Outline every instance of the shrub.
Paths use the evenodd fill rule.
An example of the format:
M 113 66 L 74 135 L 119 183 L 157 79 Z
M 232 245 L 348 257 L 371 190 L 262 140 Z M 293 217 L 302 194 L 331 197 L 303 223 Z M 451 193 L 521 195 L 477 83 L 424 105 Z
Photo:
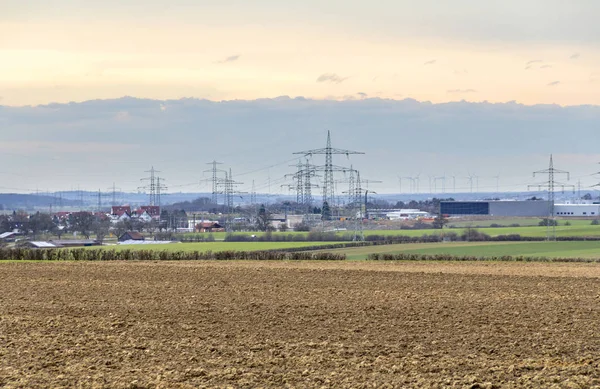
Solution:
M 462 241 L 487 241 L 492 240 L 490 236 L 484 233 L 479 232 L 477 229 L 468 227 L 461 236 Z
M 539 222 L 539 226 L 557 226 L 558 224 L 557 220 L 545 218 Z
M 297 224 L 294 228 L 295 231 L 299 231 L 306 232 L 310 231 L 310 227 L 308 224 L 304 223 L 299 223 L 301 224 Z

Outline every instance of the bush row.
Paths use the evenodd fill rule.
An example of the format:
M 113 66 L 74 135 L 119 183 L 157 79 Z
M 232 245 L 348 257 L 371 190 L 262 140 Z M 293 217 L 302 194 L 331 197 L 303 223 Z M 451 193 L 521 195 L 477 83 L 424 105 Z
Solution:
M 523 262 L 584 262 L 588 263 L 593 262 L 600 262 L 600 259 L 580 258 L 558 258 L 540 257 L 518 256 L 492 256 L 488 257 L 482 256 L 455 256 L 448 254 L 432 254 L 434 255 L 407 253 L 392 254 L 386 253 L 374 253 L 367 256 L 367 260 L 371 260 L 375 261 L 379 260 L 384 261 L 500 261 Z
M 364 242 L 356 242 L 336 243 L 323 245 L 307 246 L 302 247 L 286 248 L 268 250 L 266 251 L 273 252 L 298 252 L 307 251 L 324 250 L 339 249 L 355 247 L 373 246 L 375 244 L 372 242 Z M 387 242 L 386 242 L 386 244 L 392 244 Z
M 0 260 L 29 260 L 52 261 L 105 261 L 128 260 L 346 260 L 346 254 L 297 252 L 271 251 L 222 251 L 216 252 L 149 250 L 112 250 L 90 249 L 33 249 L 21 248 L 7 249 L 0 249 Z

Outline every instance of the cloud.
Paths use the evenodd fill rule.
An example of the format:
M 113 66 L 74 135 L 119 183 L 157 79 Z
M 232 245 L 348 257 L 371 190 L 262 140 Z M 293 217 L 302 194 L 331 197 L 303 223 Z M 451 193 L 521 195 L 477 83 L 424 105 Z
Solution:
M 548 83 L 547 86 L 556 86 L 560 84 L 560 81 L 555 81 Z
M 223 60 L 219 61 L 217 61 L 217 63 L 222 64 L 226 63 L 233 62 L 237 61 L 240 57 L 240 55 L 233 55 L 228 57 Z
M 580 54 L 579 53 L 575 53 L 571 55 L 570 58 L 570 59 L 574 60 L 579 58 L 580 56 Z
M 535 59 L 537 60 L 531 60 L 526 63 L 526 65 L 530 65 L 536 63 L 541 63 L 544 61 L 540 59 Z
M 552 65 L 551 65 L 545 64 L 547 65 L 543 65 L 539 68 L 541 69 L 550 68 L 552 68 Z
M 457 94 L 472 93 L 476 93 L 477 91 L 473 89 L 449 89 L 451 90 L 447 90 L 447 93 Z
M 430 60 L 424 63 L 424 65 L 432 65 L 436 63 L 438 61 L 434 59 L 432 60 Z
M 454 70 L 453 74 L 456 75 L 464 75 L 468 74 L 468 71 L 465 69 L 461 70 Z
M 43 155 L 63 155 L 64 161 L 56 164 L 29 157 L 13 162 L 14 158 L 0 151 L 0 162 L 14 166 L 13 172 L 34 175 L 33 187 L 62 189 L 80 185 L 84 188 L 106 188 L 114 181 L 123 188 L 137 188 L 141 176 L 153 163 L 170 183 L 183 184 L 190 182 L 189 175 L 195 173 L 182 168 L 186 163 L 186 157 L 198 151 L 196 143 L 179 141 L 193 138 L 198 127 L 211 127 L 211 143 L 217 148 L 230 148 L 226 157 L 221 160 L 237 174 L 288 160 L 291 152 L 316 148 L 326 139 L 323 123 L 330 127 L 334 146 L 367 152 L 366 157 L 360 157 L 361 175 L 382 180 L 392 191 L 397 171 L 387 162 L 395 150 L 364 141 L 365 122 L 369 124 L 370 136 L 386 140 L 390 145 L 400 144 L 407 134 L 397 128 L 411 128 L 414 146 L 398 161 L 409 166 L 423 151 L 439 155 L 423 167 L 422 176 L 440 174 L 440 160 L 456 155 L 451 151 L 464 148 L 471 150 L 460 162 L 449 163 L 443 167 L 457 174 L 467 166 L 477 166 L 480 175 L 497 175 L 498 162 L 505 158 L 507 169 L 515 169 L 515 182 L 525 182 L 520 175 L 524 164 L 520 158 L 535 158 L 541 150 L 551 150 L 556 154 L 594 154 L 594 141 L 557 142 L 565 128 L 572 128 L 572 139 L 592 139 L 600 125 L 600 106 L 525 105 L 514 103 L 476 103 L 458 102 L 438 104 L 400 98 L 399 88 L 387 92 L 390 99 L 361 99 L 354 91 L 355 101 L 343 101 L 343 92 L 333 101 L 306 99 L 275 99 L 216 101 L 190 98 L 164 101 L 137 99 L 94 100 L 89 102 L 33 107 L 3 107 L 0 117 L 4 118 L 2 134 L 11 134 L 0 145 L 1 150 L 32 150 L 30 155 L 40 154 L 35 146 L 51 146 Z M 271 179 L 288 174 L 289 168 L 286 163 L 269 171 Z M 241 181 L 267 182 L 267 171 L 260 171 Z M 445 94 L 447 87 L 440 92 L 454 100 L 477 97 L 484 92 L 466 94 Z M 573 169 L 556 158 L 557 166 L 583 176 L 589 168 Z M 114 121 L 114 115 L 121 111 L 129 112 L 131 118 L 124 122 Z M 455 88 L 473 88 L 478 84 L 457 83 Z M 99 154 L 81 158 L 92 147 Z M 56 171 L 66 170 L 70 177 L 61 177 Z M 538 168 L 543 168 L 548 159 L 545 154 Z M 510 182 L 511 173 L 503 173 L 503 180 Z M 119 148 L 110 142 L 134 146 Z M 158 110 L 161 103 L 166 105 L 167 111 Z M 493 163 L 485 161 L 492 157 L 496 158 Z M 250 190 L 247 184 L 239 190 Z M 304 119 L 297 120 L 300 111 Z M 483 127 L 487 131 L 472 131 Z M 22 186 L 30 184 L 24 180 Z
M 334 73 L 324 73 L 318 77 L 316 81 L 321 83 L 324 82 L 329 82 L 338 84 L 343 82 L 349 78 L 347 77 L 341 77 L 338 75 Z
M 358 92 L 357 95 L 358 95 L 362 98 L 366 98 L 368 95 L 367 93 L 363 92 Z
M 129 120 L 131 116 L 130 115 L 128 111 L 120 111 L 116 113 L 114 117 L 114 120 L 121 121 L 125 121 Z

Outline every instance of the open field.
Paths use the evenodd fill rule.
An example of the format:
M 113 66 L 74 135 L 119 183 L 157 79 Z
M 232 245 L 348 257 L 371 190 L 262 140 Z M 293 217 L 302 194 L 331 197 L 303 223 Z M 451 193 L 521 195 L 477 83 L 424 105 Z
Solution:
M 589 220 L 572 220 L 570 226 L 565 226 L 563 221 L 561 220 L 556 228 L 556 236 L 561 237 L 584 236 L 600 236 L 600 225 L 591 225 Z M 505 227 L 484 227 L 478 228 L 478 231 L 493 236 L 515 234 L 528 237 L 546 237 L 546 227 L 536 225 L 540 219 L 536 219 L 535 226 Z M 398 235 L 417 237 L 425 235 L 441 234 L 443 232 L 438 229 L 425 229 L 415 230 L 401 229 L 399 230 L 365 230 L 364 235 L 383 235 L 385 236 Z M 460 227 L 454 228 L 444 228 L 444 233 L 449 232 L 453 232 L 459 235 L 462 234 L 469 225 L 488 224 L 494 223 L 496 221 L 472 222 L 456 223 L 452 222 L 448 224 L 455 224 Z M 307 232 L 292 232 L 273 232 L 272 236 L 299 236 L 307 236 Z M 263 232 L 236 232 L 235 235 L 249 235 L 264 236 Z M 223 240 L 227 233 L 214 233 L 213 236 L 216 240 Z M 338 231 L 336 234 L 340 236 L 353 233 L 349 230 L 347 231 Z M 184 234 L 188 238 L 196 235 L 201 236 L 206 236 L 209 234 Z
M 557 258 L 600 258 L 600 241 L 567 241 L 563 242 L 465 242 L 398 244 L 337 249 L 327 251 L 346 254 L 348 259 L 365 259 L 370 253 L 383 253 L 394 254 L 403 253 L 432 255 L 437 254 L 447 254 L 457 256 L 474 256 L 483 257 L 506 256 L 523 256 Z
M 332 387 L 339 388 L 394 387 L 592 387 L 600 385 L 600 309 L 600 264 L 487 263 L 275 262 L 192 262 L 64 263 L 0 263 L 0 387 L 105 387 L 116 388 L 169 387 Z
M 199 242 L 197 243 L 176 243 L 152 245 L 116 245 L 97 247 L 89 247 L 88 249 L 142 250 L 192 251 L 202 252 L 211 251 L 215 252 L 220 251 L 257 251 L 281 249 L 295 248 L 326 245 L 329 244 L 336 244 L 342 242 Z
M 472 227 L 476 226 L 485 227 L 490 227 L 491 224 L 498 224 L 504 226 L 508 226 L 512 224 L 519 224 L 519 226 L 538 226 L 541 219 L 540 217 L 535 218 L 519 217 L 505 217 L 501 218 L 492 218 L 485 220 L 472 220 L 450 219 L 449 225 L 452 225 L 458 227 Z M 573 226 L 589 226 L 592 220 L 588 218 L 587 219 L 557 218 L 557 221 L 560 226 L 564 226 L 567 221 Z
M 516 234 L 527 237 L 545 237 L 547 233 L 546 227 L 540 226 L 531 226 L 527 227 L 498 227 L 494 228 L 490 227 L 480 228 L 476 229 L 480 232 L 493 236 Z M 576 224 L 569 226 L 560 225 L 556 227 L 556 237 L 586 236 L 600 236 L 600 225 L 592 225 L 588 224 Z M 438 235 L 443 232 L 438 229 L 429 229 L 425 230 L 375 230 L 365 231 L 365 235 L 392 235 L 421 236 L 426 234 L 431 235 L 435 234 Z M 460 235 L 466 230 L 463 228 L 444 228 L 443 233 L 453 232 Z

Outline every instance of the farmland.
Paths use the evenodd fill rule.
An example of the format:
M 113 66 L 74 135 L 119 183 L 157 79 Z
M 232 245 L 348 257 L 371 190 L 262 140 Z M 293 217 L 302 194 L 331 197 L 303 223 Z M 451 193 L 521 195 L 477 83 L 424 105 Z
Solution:
M 469 242 L 435 243 L 399 244 L 337 249 L 330 252 L 345 253 L 348 259 L 365 259 L 370 253 L 400 254 L 399 253 L 432 255 L 437 254 L 445 254 L 456 256 L 494 257 L 505 256 L 523 256 L 557 258 L 600 258 L 600 241 L 567 241 L 565 242 Z
M 200 242 L 196 243 L 176 243 L 152 245 L 119 245 L 103 246 L 102 249 L 114 249 L 118 251 L 125 250 L 150 250 L 183 251 L 185 252 L 194 251 L 204 252 L 211 251 L 215 252 L 220 251 L 257 251 L 296 248 L 309 247 L 330 244 L 330 242 Z M 91 247 L 88 249 L 100 249 L 96 247 Z
M 205 262 L 0 263 L 0 387 L 29 387 L 293 387 L 593 387 L 600 384 L 600 336 L 596 330 L 599 324 L 600 264 L 509 263 L 279 262 Z
M 438 235 L 444 233 L 455 233 L 459 235 L 465 232 L 466 228 L 481 224 L 485 227 L 476 228 L 481 232 L 493 236 L 516 234 L 526 237 L 546 237 L 546 227 L 538 226 L 539 219 L 537 219 L 536 225 L 513 227 L 489 227 L 490 222 L 461 222 L 449 223 L 457 228 L 444 228 L 444 230 L 434 229 L 423 229 L 367 230 L 364 231 L 365 236 L 374 235 L 382 235 L 386 236 L 399 235 L 414 237 L 419 237 L 426 234 L 431 235 Z M 571 237 L 578 236 L 593 237 L 600 236 L 600 225 L 591 225 L 589 220 L 572 220 L 570 225 L 563 225 L 561 220 L 561 225 L 556 226 L 556 237 Z M 273 232 L 271 235 L 275 237 L 280 236 L 307 236 L 308 232 L 295 232 Z M 246 236 L 255 235 L 260 237 L 265 234 L 261 232 L 238 232 L 233 234 Z M 214 233 L 213 236 L 216 240 L 222 240 L 226 238 L 226 233 Z M 185 234 L 184 236 L 189 239 L 196 237 L 205 237 L 207 234 Z M 335 235 L 342 236 L 352 234 L 352 230 L 346 231 L 337 231 Z

